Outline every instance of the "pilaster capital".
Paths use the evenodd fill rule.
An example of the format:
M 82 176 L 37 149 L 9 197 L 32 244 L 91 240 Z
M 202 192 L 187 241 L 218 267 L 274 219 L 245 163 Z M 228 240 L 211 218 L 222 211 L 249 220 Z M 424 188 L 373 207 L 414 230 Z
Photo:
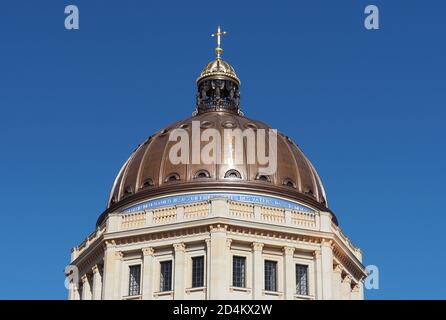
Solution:
M 88 282 L 88 278 L 86 274 L 82 276 L 81 279 L 82 284 L 84 284 Z
M 287 247 L 283 247 L 283 251 L 285 255 L 293 255 L 295 250 L 295 248 L 286 246 Z
M 319 250 L 315 250 L 313 253 L 313 256 L 317 259 L 321 258 L 321 250 L 317 249 Z
M 359 283 L 355 283 L 353 284 L 352 285 L 352 292 L 359 292 L 360 288 L 360 284 Z
M 210 228 L 210 232 L 212 233 L 217 232 L 226 232 L 228 227 L 227 225 L 222 225 L 218 224 L 216 225 L 212 225 L 208 228 Z
M 107 240 L 105 241 L 103 246 L 104 250 L 107 250 L 108 249 L 116 246 L 116 241 L 114 240 Z
M 322 239 L 321 244 L 322 246 L 329 247 L 332 249 L 334 248 L 334 241 L 331 239 Z
M 333 271 L 333 272 L 337 273 L 342 274 L 343 269 L 342 265 L 338 264 L 336 264 L 335 266 L 334 264 Z
M 352 276 L 349 274 L 345 274 L 347 275 L 343 278 L 343 282 L 346 282 L 351 284 L 352 280 Z
M 115 253 L 115 257 L 118 259 L 122 259 L 124 255 L 122 251 L 118 251 L 116 252 Z
M 263 243 L 253 242 L 252 245 L 252 249 L 255 251 L 262 251 L 264 246 L 264 244 Z
M 154 253 L 154 249 L 152 247 L 148 247 L 146 248 L 142 248 L 142 250 L 143 256 L 147 256 L 155 254 Z
M 184 252 L 186 247 L 184 243 L 175 243 L 174 245 L 173 243 L 174 251 L 177 252 Z
M 231 248 L 232 240 L 233 239 L 226 239 L 226 244 L 228 249 L 230 249 Z
M 207 247 L 209 248 L 211 244 L 211 239 L 210 238 L 206 238 L 205 241 Z
M 97 274 L 100 273 L 100 269 L 99 264 L 98 266 L 97 264 L 93 266 L 92 269 L 93 274 Z

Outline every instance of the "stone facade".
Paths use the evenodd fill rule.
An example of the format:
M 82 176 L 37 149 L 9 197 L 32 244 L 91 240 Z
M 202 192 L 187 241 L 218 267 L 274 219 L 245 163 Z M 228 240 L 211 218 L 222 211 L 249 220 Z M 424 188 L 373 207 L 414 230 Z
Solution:
M 155 208 L 128 213 L 120 212 L 112 213 L 83 243 L 72 250 L 71 264 L 77 268 L 79 277 L 75 277 L 69 290 L 69 299 L 75 300 L 126 299 L 138 300 L 175 299 L 270 299 L 304 300 L 311 299 L 363 299 L 363 279 L 365 274 L 360 250 L 354 246 L 333 221 L 331 213 L 317 210 L 307 212 L 221 198 L 214 198 L 209 200 Z M 192 284 L 193 262 L 195 257 L 203 257 L 203 268 L 199 270 L 203 279 L 202 285 Z M 234 286 L 234 256 L 243 261 L 243 285 Z M 266 290 L 266 261 L 274 266 L 274 290 Z M 305 294 L 300 294 L 297 289 L 296 269 L 299 265 L 306 272 L 305 283 L 301 283 Z M 171 261 L 170 279 L 162 279 L 161 270 L 163 262 Z M 130 270 L 133 265 L 139 270 L 131 288 Z M 164 281 L 171 281 L 170 286 L 160 287 Z

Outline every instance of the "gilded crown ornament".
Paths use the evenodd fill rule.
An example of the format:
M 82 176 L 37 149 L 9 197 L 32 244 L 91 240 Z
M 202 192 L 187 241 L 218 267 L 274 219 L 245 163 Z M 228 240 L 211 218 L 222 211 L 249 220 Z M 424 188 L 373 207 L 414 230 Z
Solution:
M 217 58 L 206 65 L 197 80 L 198 90 L 196 99 L 197 101 L 197 113 L 201 113 L 211 111 L 226 111 L 236 113 L 240 113 L 240 94 L 239 90 L 240 82 L 233 67 L 228 62 L 224 61 L 221 57 L 223 50 L 221 47 L 221 36 L 226 35 L 226 31 L 221 31 L 221 27 L 218 25 L 217 32 L 210 35 L 213 37 L 217 37 L 217 46 L 215 50 Z

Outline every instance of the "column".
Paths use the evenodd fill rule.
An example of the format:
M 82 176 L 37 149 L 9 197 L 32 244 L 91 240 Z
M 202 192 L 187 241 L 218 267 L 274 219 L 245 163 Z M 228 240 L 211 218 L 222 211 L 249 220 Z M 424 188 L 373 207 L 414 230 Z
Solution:
M 94 265 L 92 269 L 93 275 L 93 280 L 92 287 L 93 285 L 92 292 L 92 299 L 95 300 L 101 300 L 102 298 L 102 279 L 100 267 L 98 265 Z
M 314 251 L 315 265 L 315 270 L 316 268 L 315 274 L 316 282 L 315 289 L 316 287 L 315 297 L 318 301 L 319 300 L 323 299 L 322 292 L 322 267 L 321 254 L 321 250 L 316 250 Z
M 175 253 L 174 264 L 175 264 L 174 269 L 174 300 L 184 300 L 185 290 L 185 243 L 177 243 L 173 245 Z
M 77 282 L 75 285 L 74 283 L 73 292 L 73 300 L 80 300 L 79 284 Z
M 121 300 L 123 295 L 122 293 L 121 282 L 122 278 L 121 277 L 123 273 L 122 270 L 122 259 L 124 255 L 122 251 L 118 251 L 116 252 L 115 253 L 115 274 L 116 272 L 114 279 L 114 295 L 113 299 L 116 300 Z M 127 296 L 128 292 L 124 294 Z
M 226 282 L 228 285 L 228 287 L 232 286 L 232 276 L 231 272 L 232 268 L 232 260 L 231 249 L 232 239 L 229 239 L 229 237 L 226 241 L 227 250 L 226 251 L 226 270 L 227 268 L 226 277 Z
M 81 279 L 82 285 L 82 295 L 81 299 L 84 300 L 91 300 L 91 289 L 89 281 L 87 275 L 83 275 Z
M 102 295 L 104 300 L 114 300 L 114 291 L 116 272 L 116 265 L 115 261 L 116 257 L 116 246 L 114 241 L 106 241 L 105 246 L 104 258 L 103 279 Z
M 69 283 L 69 291 L 68 300 L 80 300 L 79 288 L 79 284 L 74 282 L 72 278 Z
M 333 257 L 332 240 L 323 240 L 321 244 L 321 259 L 322 281 L 322 299 L 327 300 L 332 300 L 332 281 L 333 275 L 332 277 L 333 271 Z
M 354 300 L 364 300 L 364 296 L 363 294 L 364 290 L 363 289 L 363 284 L 361 280 L 360 282 L 355 284 L 352 290 L 351 295 L 351 299 Z
M 150 247 L 142 249 L 143 255 L 142 278 L 142 300 L 153 300 L 153 259 L 154 249 Z
M 264 277 L 263 275 L 264 271 L 262 255 L 263 245 L 264 244 L 256 242 L 252 244 L 253 254 L 253 272 L 252 285 L 253 299 L 257 300 L 262 298 L 262 292 L 264 285 Z
M 332 274 L 332 281 L 333 285 L 332 290 L 333 288 L 333 294 L 332 298 L 335 300 L 340 300 L 342 297 L 342 293 L 341 295 L 342 290 L 341 286 L 342 282 L 342 273 L 343 269 L 341 265 L 337 264 L 336 266 L 335 264 Z
M 211 227 L 210 234 L 210 263 L 209 288 L 208 286 L 209 294 L 209 299 L 215 300 L 218 299 L 225 299 L 229 290 L 229 283 L 227 283 L 226 271 L 227 261 L 226 262 L 227 256 L 226 252 L 227 250 L 227 245 L 226 241 L 227 239 L 226 226 L 217 225 L 216 227 Z
M 206 260 L 206 299 L 209 300 L 210 298 L 210 284 L 211 264 L 210 260 L 211 254 L 210 255 L 211 250 L 211 239 L 209 238 L 207 239 L 205 239 L 206 247 L 206 257 L 205 262 Z
M 352 276 L 348 274 L 343 278 L 341 288 L 341 295 L 342 300 L 351 300 L 351 288 Z
M 285 300 L 294 300 L 294 295 L 296 291 L 296 281 L 295 268 L 293 260 L 293 257 L 295 249 L 291 247 L 283 247 L 284 259 L 284 284 Z
M 105 245 L 104 260 L 103 280 L 102 295 L 104 300 L 121 299 L 122 295 L 120 291 L 121 260 L 123 256 L 122 252 L 117 251 L 116 245 L 114 241 L 107 241 Z

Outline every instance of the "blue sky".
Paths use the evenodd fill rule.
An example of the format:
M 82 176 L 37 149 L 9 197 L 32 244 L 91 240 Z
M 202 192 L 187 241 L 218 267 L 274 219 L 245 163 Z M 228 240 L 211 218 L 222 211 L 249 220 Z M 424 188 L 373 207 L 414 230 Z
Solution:
M 327 190 L 330 206 L 337 216 L 344 231 L 364 251 L 364 263 L 378 265 L 380 272 L 380 290 L 366 291 L 366 297 L 372 299 L 406 298 L 411 299 L 445 298 L 446 278 L 442 269 L 446 262 L 444 192 L 446 154 L 445 139 L 446 94 L 445 90 L 446 54 L 444 14 L 446 7 L 444 1 L 382 1 L 372 0 L 314 1 L 107 1 L 37 1 L 2 1 L 0 13 L 0 169 L 1 229 L 0 298 L 65 299 L 63 268 L 69 261 L 70 248 L 83 240 L 94 228 L 97 217 L 104 209 L 112 182 L 122 164 L 137 145 L 155 131 L 179 119 L 189 116 L 194 108 L 195 80 L 204 65 L 214 57 L 214 40 L 209 37 L 219 23 L 229 33 L 223 40 L 224 58 L 232 63 L 242 81 L 242 108 L 248 117 L 263 120 L 291 137 L 301 146 L 320 174 Z M 363 26 L 364 9 L 367 4 L 379 5 L 382 29 L 368 32 Z M 75 3 L 80 9 L 80 31 L 64 30 L 64 7 Z

